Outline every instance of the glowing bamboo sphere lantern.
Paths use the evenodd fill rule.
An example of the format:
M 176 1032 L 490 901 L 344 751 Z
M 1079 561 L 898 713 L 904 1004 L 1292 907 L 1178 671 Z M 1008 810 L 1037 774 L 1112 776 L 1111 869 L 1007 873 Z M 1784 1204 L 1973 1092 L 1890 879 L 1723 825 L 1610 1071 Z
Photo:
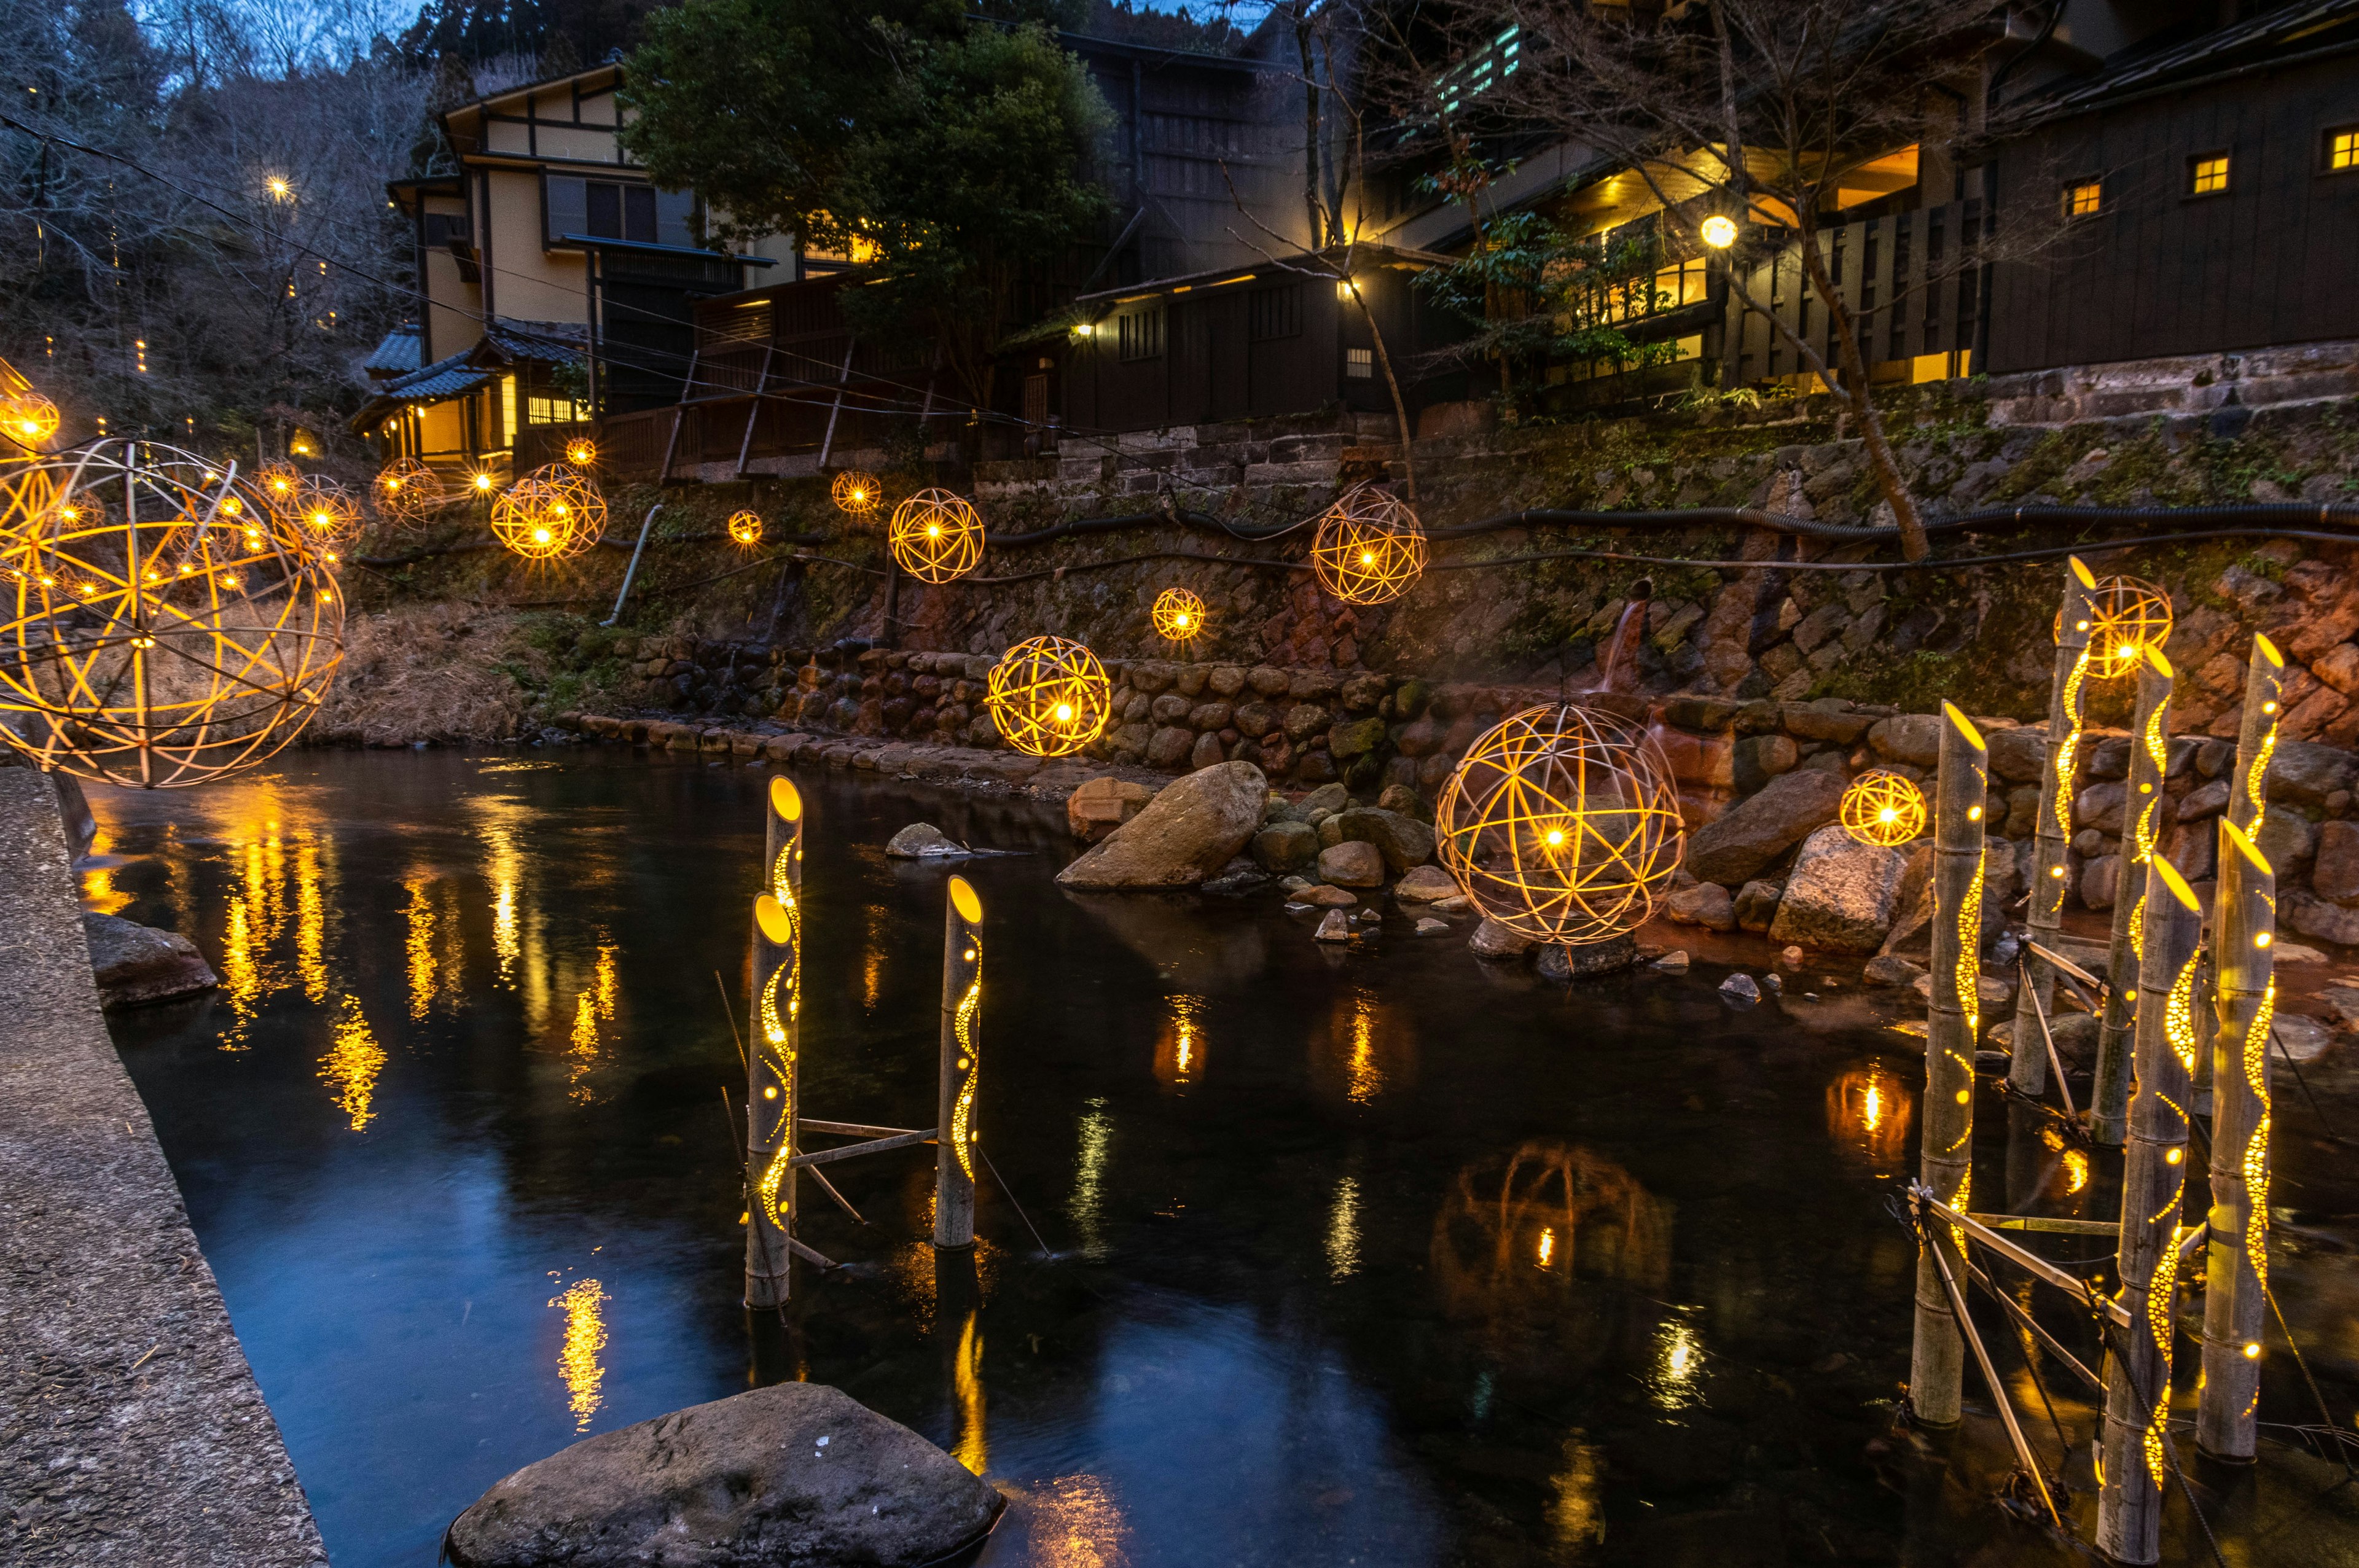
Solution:
M 864 518 L 874 514 L 881 503 L 882 485 L 875 475 L 860 470 L 845 470 L 836 474 L 831 485 L 831 499 L 839 510 L 854 518 Z
M 425 522 L 448 498 L 440 475 L 418 459 L 402 457 L 381 470 L 370 487 L 373 504 L 380 517 L 399 526 L 414 527 Z
M 1435 824 L 1440 861 L 1484 914 L 1524 936 L 1553 944 L 1585 945 L 1607 941 L 1642 925 L 1666 892 L 1684 854 L 1684 833 L 1672 773 L 1657 743 L 1638 728 L 1611 713 L 1573 705 L 1542 705 L 1511 715 L 1476 741 L 1446 782 L 1436 806 Z
M 1199 635 L 1204 628 L 1207 611 L 1204 600 L 1188 589 L 1175 587 L 1162 590 L 1151 606 L 1151 619 L 1155 631 L 1167 640 L 1184 643 Z
M 599 454 L 596 444 L 590 438 L 578 436 L 567 441 L 564 450 L 564 462 L 576 469 L 588 470 L 595 466 Z
M 330 555 L 357 535 L 363 524 L 360 501 L 336 481 L 321 476 L 306 476 L 282 511 L 310 548 Z
M 749 547 L 759 544 L 765 529 L 765 521 L 759 514 L 750 510 L 741 510 L 731 515 L 727 523 L 727 531 L 731 538 L 739 545 Z
M 325 558 L 244 481 L 176 449 L 125 440 L 103 440 L 78 450 L 71 461 L 45 459 L 33 484 L 12 489 L 10 513 L 0 520 L 0 738 L 37 764 L 99 781 L 148 788 L 201 784 L 265 760 L 293 740 L 323 701 L 341 657 L 344 603 Z
M 13 392 L 0 391 L 0 434 L 19 449 L 36 449 L 56 434 L 61 419 L 55 403 L 27 384 Z M 5 362 L 0 362 L 0 371 L 5 371 Z
M 2145 650 L 2149 647 L 2161 650 L 2173 630 L 2173 614 L 2168 590 L 2148 581 L 2117 575 L 2100 580 L 2089 596 L 2091 624 L 2088 632 L 2089 673 L 2099 679 L 2112 679 L 2136 672 Z
M 593 479 L 564 463 L 545 465 L 513 483 L 493 504 L 490 525 L 495 537 L 508 549 L 527 560 L 545 561 L 570 558 L 592 547 L 603 535 L 607 521 L 607 503 Z
M 984 543 L 984 524 L 974 508 L 962 498 L 945 489 L 927 489 L 911 495 L 897 507 L 888 524 L 887 544 L 900 568 L 922 582 L 940 585 L 965 576 L 980 563 Z
M 1015 749 L 1038 757 L 1059 757 L 1076 752 L 1102 733 L 1110 717 L 1111 683 L 1100 661 L 1085 644 L 1061 637 L 1042 636 L 1020 643 L 1007 651 L 989 673 L 985 702 L 1000 734 Z
M 1920 787 L 1904 775 L 1888 769 L 1876 769 L 1862 773 L 1845 791 L 1840 803 L 1840 821 L 1851 838 L 1864 845 L 1889 848 L 1909 843 L 1922 834 L 1927 818 L 1927 802 Z
M 1397 599 L 1417 582 L 1428 561 L 1426 535 L 1414 512 L 1395 496 L 1371 486 L 1360 486 L 1340 498 L 1320 520 L 1310 551 L 1311 563 L 1322 587 L 1334 597 L 1355 605 L 1377 605 Z
M 253 477 L 257 492 L 272 508 L 282 513 L 292 506 L 304 481 L 304 475 L 291 464 L 281 462 L 264 465 L 255 470 Z

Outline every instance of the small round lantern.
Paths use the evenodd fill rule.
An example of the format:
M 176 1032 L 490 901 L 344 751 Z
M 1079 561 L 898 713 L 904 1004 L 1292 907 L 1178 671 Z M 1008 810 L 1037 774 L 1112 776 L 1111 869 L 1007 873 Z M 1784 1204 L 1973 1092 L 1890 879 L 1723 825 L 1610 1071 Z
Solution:
M 592 440 L 585 437 L 575 437 L 568 441 L 564 449 L 564 460 L 568 465 L 584 470 L 593 467 L 598 459 L 598 449 Z
M 2111 679 L 2135 672 L 2147 647 L 2161 648 L 2172 631 L 2173 614 L 2168 591 L 2157 584 L 2128 577 L 2115 576 L 2101 579 L 2089 596 L 2091 617 L 2087 653 L 2089 675 L 2100 679 Z M 2060 607 L 2056 628 L 2060 641 L 2062 630 Z
M 528 560 L 543 561 L 568 558 L 592 548 L 603 535 L 607 519 L 607 506 L 594 479 L 565 464 L 556 463 L 538 468 L 513 484 L 494 503 L 490 524 L 494 536 L 509 550 Z
M 1200 634 L 1205 624 L 1206 606 L 1201 598 L 1189 589 L 1175 587 L 1163 590 L 1152 604 L 1151 616 L 1155 631 L 1169 641 L 1186 642 Z
M 730 537 L 740 546 L 750 546 L 757 545 L 763 536 L 765 523 L 760 514 L 751 510 L 741 510 L 728 518 L 727 530 Z
M 876 476 L 860 470 L 845 470 L 835 475 L 831 486 L 831 499 L 840 510 L 853 517 L 865 517 L 875 513 L 880 505 L 882 487 Z
M 1484 914 L 1520 935 L 1542 942 L 1577 946 L 1603 942 L 1634 929 L 1649 917 L 1680 864 L 1684 848 L 1683 827 L 1672 775 L 1658 744 L 1642 730 L 1614 714 L 1573 705 L 1538 706 L 1513 715 L 1476 740 L 1446 783 L 1437 804 L 1435 824 L 1440 860 Z
M 265 465 L 255 471 L 254 480 L 259 494 L 274 509 L 283 514 L 292 506 L 304 481 L 303 475 L 291 463 L 278 462 Z
M 332 551 L 356 536 L 363 524 L 360 502 L 339 482 L 321 475 L 304 478 L 284 510 L 310 547 L 323 552 Z
M 27 385 L 12 394 L 0 395 L 0 433 L 19 449 L 36 449 L 56 434 L 60 423 L 60 412 L 53 401 Z
M 1015 749 L 1038 757 L 1058 757 L 1073 753 L 1100 735 L 1108 721 L 1111 682 L 1096 655 L 1082 643 L 1045 635 L 1012 647 L 990 671 L 985 703 L 1002 737 Z
M 900 568 L 922 582 L 940 585 L 967 575 L 981 562 L 984 541 L 984 524 L 974 508 L 962 498 L 945 489 L 927 489 L 911 495 L 896 509 L 888 525 L 887 544 Z
M 1920 786 L 1904 775 L 1886 768 L 1864 772 L 1848 786 L 1840 802 L 1840 820 L 1847 834 L 1858 844 L 1891 848 L 1909 843 L 1923 834 L 1927 819 L 1927 803 Z
M 1311 564 L 1322 587 L 1337 599 L 1355 605 L 1378 605 L 1397 599 L 1412 586 L 1425 568 L 1428 552 L 1426 537 L 1414 511 L 1387 492 L 1363 485 L 1339 499 L 1320 520 L 1310 552 Z
M 204 783 L 265 760 L 293 740 L 322 702 L 342 656 L 342 597 L 321 554 L 243 481 L 213 474 L 193 455 L 144 442 L 104 440 L 79 449 L 70 462 L 50 458 L 12 491 L 0 535 L 0 738 L 37 765 L 125 786 L 155 788 Z
M 372 498 L 378 515 L 396 525 L 413 527 L 424 523 L 447 499 L 440 475 L 415 458 L 398 459 L 380 471 L 372 486 Z

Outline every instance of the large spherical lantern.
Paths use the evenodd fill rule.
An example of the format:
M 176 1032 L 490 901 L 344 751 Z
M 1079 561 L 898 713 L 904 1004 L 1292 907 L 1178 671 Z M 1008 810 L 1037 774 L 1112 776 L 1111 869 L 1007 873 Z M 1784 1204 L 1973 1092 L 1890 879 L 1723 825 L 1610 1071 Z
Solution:
M 414 527 L 423 524 L 449 498 L 440 474 L 415 458 L 403 458 L 395 460 L 380 471 L 371 485 L 371 500 L 379 516 L 398 526 Z
M 0 457 L 17 457 L 38 448 L 56 434 L 60 423 L 60 413 L 54 402 L 27 385 L 13 393 L 0 392 Z M 0 370 L 5 370 L 5 362 L 0 362 Z
M 2158 585 L 2134 578 L 2116 576 L 2101 579 L 2089 597 L 2091 612 L 2088 646 L 2089 673 L 2099 679 L 2112 679 L 2135 672 L 2147 646 L 2159 650 L 2169 637 L 2174 621 L 2169 592 Z
M 1363 486 L 1340 498 L 1320 520 L 1311 548 L 1311 563 L 1322 587 L 1336 598 L 1356 605 L 1378 605 L 1397 599 L 1414 584 L 1425 568 L 1428 553 L 1425 534 L 1413 511 L 1388 492 Z
M 765 521 L 758 513 L 749 510 L 742 510 L 731 515 L 727 523 L 727 531 L 731 539 L 739 545 L 749 547 L 759 544 L 765 529 Z
M 360 502 L 340 483 L 323 476 L 306 476 L 282 511 L 310 548 L 330 554 L 357 535 L 363 523 Z
M 1848 836 L 1862 845 L 1890 848 L 1910 843 L 1923 833 L 1927 820 L 1927 803 L 1921 788 L 1907 776 L 1888 769 L 1874 769 L 1861 774 L 1845 791 L 1840 802 L 1840 820 Z
M 962 497 L 943 489 L 927 489 L 911 495 L 896 509 L 888 525 L 887 544 L 901 568 L 929 585 L 945 583 L 968 574 L 981 562 L 984 541 L 984 524 L 974 508 Z
M 1205 603 L 1198 595 L 1184 588 L 1174 587 L 1163 590 L 1152 603 L 1151 617 L 1155 631 L 1167 640 L 1184 643 L 1199 635 L 1204 628 L 1207 613 Z
M 1103 732 L 1110 716 L 1111 682 L 1099 660 L 1084 643 L 1059 637 L 1043 635 L 1010 648 L 990 672 L 985 701 L 999 733 L 1015 749 L 1034 756 L 1055 757 L 1075 753 Z
M 836 474 L 831 485 L 831 499 L 839 510 L 853 517 L 864 518 L 874 514 L 880 505 L 882 491 L 881 483 L 875 475 L 860 470 L 845 470 Z
M 545 465 L 513 483 L 494 503 L 490 525 L 495 537 L 512 552 L 528 560 L 544 561 L 568 558 L 592 548 L 603 535 L 607 521 L 607 504 L 593 479 L 564 463 Z
M 1648 918 L 1681 862 L 1685 837 L 1671 772 L 1656 742 L 1636 727 L 1611 713 L 1572 705 L 1536 706 L 1506 719 L 1474 742 L 1446 783 L 1437 804 L 1435 824 L 1440 860 L 1478 908 L 1492 920 L 1534 940 L 1568 945 L 1596 944 L 1630 931 Z
M 71 461 L 45 459 L 38 485 L 16 487 L 9 515 L 0 522 L 0 738 L 36 764 L 119 785 L 162 787 L 204 783 L 266 759 L 292 741 L 321 704 L 341 659 L 344 603 L 324 557 L 242 480 L 217 473 L 208 483 L 202 459 L 152 444 L 109 439 L 78 449 Z

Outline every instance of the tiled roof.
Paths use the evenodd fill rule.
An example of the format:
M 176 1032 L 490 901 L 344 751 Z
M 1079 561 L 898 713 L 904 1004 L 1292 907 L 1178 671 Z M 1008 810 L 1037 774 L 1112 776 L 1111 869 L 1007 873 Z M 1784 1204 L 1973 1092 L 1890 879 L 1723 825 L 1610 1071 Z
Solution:
M 397 402 L 433 402 L 459 396 L 490 382 L 490 374 L 467 363 L 473 350 L 446 358 L 390 381 L 382 388 L 381 396 Z
M 2072 80 L 2032 94 L 2011 107 L 2040 120 L 2099 106 L 2114 99 L 2164 86 L 2172 81 L 2266 61 L 2272 55 L 2358 42 L 2359 0 L 2309 0 L 2267 11 L 2229 27 L 2212 29 L 2156 48 L 2129 49 L 2111 59 L 2092 77 Z
M 531 321 L 493 317 L 486 325 L 479 348 L 498 362 L 530 361 L 555 363 L 577 362 L 586 352 L 586 331 L 577 324 Z
M 364 362 L 363 370 L 374 380 L 380 381 L 411 373 L 420 368 L 421 342 L 419 329 L 416 323 L 405 323 L 393 329 Z

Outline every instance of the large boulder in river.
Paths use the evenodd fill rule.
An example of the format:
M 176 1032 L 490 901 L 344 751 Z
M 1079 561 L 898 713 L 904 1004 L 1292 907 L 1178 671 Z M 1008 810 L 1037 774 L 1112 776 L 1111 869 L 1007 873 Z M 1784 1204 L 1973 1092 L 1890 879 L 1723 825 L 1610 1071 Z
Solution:
M 211 989 L 220 982 L 192 942 L 179 935 L 143 925 L 111 914 L 84 913 L 82 918 L 103 1006 L 115 1008 L 161 1001 Z
M 1374 844 L 1380 851 L 1387 867 L 1397 874 L 1431 861 L 1437 843 L 1434 829 L 1424 823 L 1391 810 L 1374 807 L 1353 807 L 1338 812 L 1332 819 L 1340 842 L 1359 841 Z
M 924 859 L 969 856 L 972 852 L 930 824 L 919 822 L 910 824 L 896 833 L 886 845 L 884 854 L 893 859 Z
M 1700 881 L 1735 887 L 1754 879 L 1815 830 L 1836 819 L 1846 782 L 1840 774 L 1804 768 L 1776 776 L 1760 791 L 1689 836 L 1686 869 Z
M 1839 825 L 1815 831 L 1803 845 L 1768 930 L 1771 941 L 1821 950 L 1848 953 L 1875 953 L 1898 914 L 1911 851 L 1858 843 Z
M 1262 771 L 1249 762 L 1236 762 L 1206 768 L 1179 779 L 1157 794 L 1138 813 L 1063 870 L 1057 878 L 1060 885 L 1080 889 L 1144 889 L 1193 887 L 1209 879 L 1243 850 L 1260 825 L 1268 789 Z
M 1347 840 L 1321 850 L 1316 860 L 1319 876 L 1327 882 L 1340 887 L 1370 888 L 1380 886 L 1385 880 L 1386 863 L 1382 852 L 1375 845 L 1362 840 Z
M 939 1447 L 830 1387 L 790 1382 L 755 1390 L 589 1438 L 504 1478 L 458 1517 L 446 1536 L 447 1555 L 461 1568 L 749 1568 L 757 1564 L 909 1568 L 947 1556 L 982 1536 L 1000 1510 L 1000 1496 Z

